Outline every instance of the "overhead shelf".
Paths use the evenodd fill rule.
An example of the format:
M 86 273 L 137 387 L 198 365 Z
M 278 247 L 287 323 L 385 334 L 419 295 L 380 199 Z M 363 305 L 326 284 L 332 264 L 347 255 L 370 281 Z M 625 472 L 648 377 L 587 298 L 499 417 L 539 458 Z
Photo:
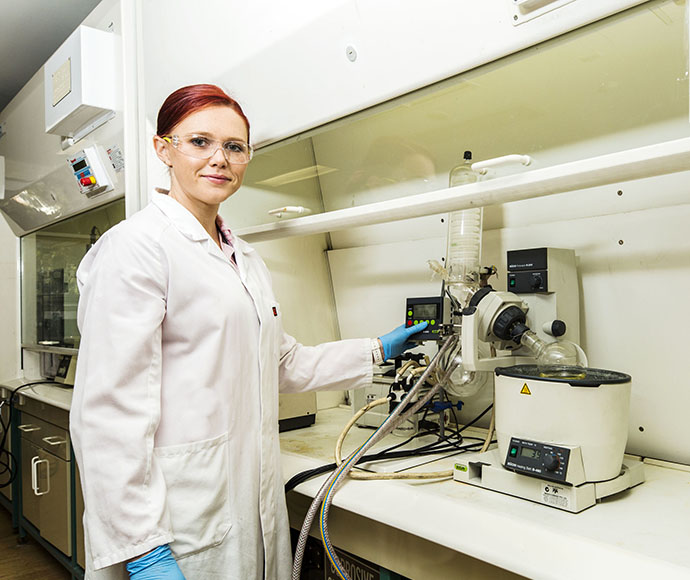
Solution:
M 249 242 L 255 242 L 330 232 L 350 228 L 394 221 L 471 208 L 503 204 L 638 179 L 690 170 L 690 137 L 675 140 L 538 169 L 523 173 L 380 202 L 267 224 L 240 229 L 236 233 Z

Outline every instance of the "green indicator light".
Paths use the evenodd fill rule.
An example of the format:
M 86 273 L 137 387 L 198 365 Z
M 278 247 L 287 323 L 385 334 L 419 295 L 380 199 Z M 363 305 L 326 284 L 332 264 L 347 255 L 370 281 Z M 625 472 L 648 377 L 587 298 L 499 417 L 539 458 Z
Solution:
M 413 313 L 410 309 L 407 314 L 407 315 L 411 317 L 413 314 Z
M 432 326 L 435 325 L 436 322 L 433 318 L 430 322 L 430 323 Z
M 414 322 L 415 325 L 419 324 L 419 322 L 420 321 L 416 320 Z

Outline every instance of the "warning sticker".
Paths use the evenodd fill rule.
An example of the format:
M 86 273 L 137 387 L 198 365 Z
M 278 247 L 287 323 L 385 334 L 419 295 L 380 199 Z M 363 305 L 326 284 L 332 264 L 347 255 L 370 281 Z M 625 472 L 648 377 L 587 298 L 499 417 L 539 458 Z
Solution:
M 119 173 L 124 170 L 124 157 L 122 151 L 118 145 L 114 145 L 107 150 L 108 155 L 114 170 Z
M 530 395 L 532 394 L 526 382 L 524 384 L 520 392 L 520 394 Z
M 380 569 L 370 562 L 365 561 L 355 557 L 350 554 L 335 547 L 335 550 L 348 576 L 354 580 L 380 580 L 381 576 Z M 341 577 L 336 570 L 324 551 L 325 575 L 325 580 L 335 580 Z

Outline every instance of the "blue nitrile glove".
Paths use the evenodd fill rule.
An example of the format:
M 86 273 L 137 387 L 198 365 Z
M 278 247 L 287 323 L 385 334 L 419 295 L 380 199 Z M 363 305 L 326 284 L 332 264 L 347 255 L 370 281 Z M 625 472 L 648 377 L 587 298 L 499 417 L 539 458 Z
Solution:
M 149 553 L 127 564 L 126 568 L 130 576 L 130 580 L 185 580 L 185 578 L 172 554 L 167 544 L 154 549 Z
M 383 345 L 384 353 L 384 361 L 401 354 L 405 351 L 419 345 L 413 342 L 408 342 L 408 338 L 412 335 L 426 328 L 428 324 L 427 322 L 419 322 L 421 323 L 408 327 L 402 325 L 390 332 L 378 338 Z

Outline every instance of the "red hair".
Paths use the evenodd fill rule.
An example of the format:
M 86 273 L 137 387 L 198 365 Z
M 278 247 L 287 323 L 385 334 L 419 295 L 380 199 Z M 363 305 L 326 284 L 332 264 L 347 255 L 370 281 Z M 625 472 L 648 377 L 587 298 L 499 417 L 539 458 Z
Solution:
M 246 126 L 249 141 L 250 124 L 240 105 L 216 85 L 208 84 L 197 84 L 180 88 L 169 95 L 164 102 L 159 111 L 157 121 L 157 136 L 168 136 L 174 127 L 189 115 L 203 108 L 211 106 L 227 106 L 233 109 L 243 120 Z

